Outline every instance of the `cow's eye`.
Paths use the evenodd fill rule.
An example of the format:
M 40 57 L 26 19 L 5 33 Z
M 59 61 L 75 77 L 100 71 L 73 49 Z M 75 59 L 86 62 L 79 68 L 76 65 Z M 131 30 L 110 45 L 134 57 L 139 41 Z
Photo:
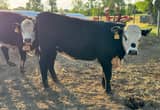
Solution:
M 137 41 L 140 42 L 142 40 L 140 39 Z

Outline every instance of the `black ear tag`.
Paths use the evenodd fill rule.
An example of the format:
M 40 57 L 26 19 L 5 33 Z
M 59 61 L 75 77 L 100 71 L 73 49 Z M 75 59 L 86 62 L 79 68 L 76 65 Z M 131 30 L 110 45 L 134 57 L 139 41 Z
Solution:
M 117 33 L 119 32 L 115 32 L 114 34 L 114 38 L 115 40 L 119 40 L 120 38 L 119 34 Z

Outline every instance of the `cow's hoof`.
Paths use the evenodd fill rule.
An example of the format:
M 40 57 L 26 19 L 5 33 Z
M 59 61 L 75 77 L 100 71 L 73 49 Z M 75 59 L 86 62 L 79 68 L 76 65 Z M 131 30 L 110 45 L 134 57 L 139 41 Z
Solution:
M 112 94 L 111 87 L 110 83 L 108 81 L 106 88 L 106 93 L 108 94 Z
M 54 82 L 58 84 L 61 82 L 57 79 L 53 79 Z
M 57 77 L 58 76 L 54 76 L 54 78 L 52 75 L 52 78 L 53 82 L 58 83 L 56 84 L 60 83 Z
M 42 85 L 45 87 L 43 88 L 47 90 L 48 88 L 49 90 L 49 86 L 47 82 L 47 85 L 46 83 Z
M 105 91 L 107 95 L 112 95 L 114 93 L 110 90 L 107 90 Z
M 27 72 L 23 69 L 19 71 L 22 73 L 23 73 Z
M 105 80 L 103 76 L 101 83 L 104 90 L 105 88 Z
M 25 73 L 24 67 L 20 67 L 20 71 L 21 73 Z
M 45 89 L 49 88 L 48 81 L 47 80 L 43 81 L 44 90 Z
M 7 61 L 7 64 L 10 66 L 16 66 L 16 64 L 10 61 Z

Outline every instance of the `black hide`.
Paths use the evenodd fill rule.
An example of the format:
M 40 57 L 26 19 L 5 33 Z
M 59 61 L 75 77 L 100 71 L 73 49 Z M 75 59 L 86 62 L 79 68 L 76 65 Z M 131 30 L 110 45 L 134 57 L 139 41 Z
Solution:
M 46 12 L 39 14 L 37 17 L 36 32 L 37 42 L 39 42 L 40 52 L 40 61 L 39 61 L 44 87 L 48 87 L 47 74 L 48 70 L 49 70 L 54 81 L 57 81 L 57 79 L 54 68 L 53 69 L 56 56 L 58 51 L 60 52 L 64 52 L 73 57 L 76 59 L 87 60 L 91 60 L 98 59 L 98 60 L 101 65 L 102 66 L 105 78 L 105 88 L 107 93 L 111 92 L 110 82 L 112 74 L 112 66 L 111 61 L 113 57 L 117 56 L 122 59 L 124 57 L 125 53 L 122 43 L 122 38 L 124 25 L 110 22 L 101 22 L 82 20 L 74 18 L 67 17 L 62 15 L 53 14 Z M 122 28 L 116 31 L 119 35 L 119 39 L 114 39 L 115 32 L 110 31 L 115 26 L 121 27 Z

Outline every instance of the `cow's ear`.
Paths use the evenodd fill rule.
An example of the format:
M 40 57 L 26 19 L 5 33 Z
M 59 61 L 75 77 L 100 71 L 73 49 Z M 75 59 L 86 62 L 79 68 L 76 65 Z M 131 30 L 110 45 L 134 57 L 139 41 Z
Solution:
M 152 28 L 148 28 L 150 29 L 141 29 L 141 35 L 143 36 L 147 36 L 152 30 Z
M 114 32 L 118 32 L 121 28 L 120 26 L 114 26 L 111 28 L 111 32 L 116 33 Z
M 14 32 L 19 34 L 20 32 L 20 24 L 19 23 L 15 23 L 14 26 Z

